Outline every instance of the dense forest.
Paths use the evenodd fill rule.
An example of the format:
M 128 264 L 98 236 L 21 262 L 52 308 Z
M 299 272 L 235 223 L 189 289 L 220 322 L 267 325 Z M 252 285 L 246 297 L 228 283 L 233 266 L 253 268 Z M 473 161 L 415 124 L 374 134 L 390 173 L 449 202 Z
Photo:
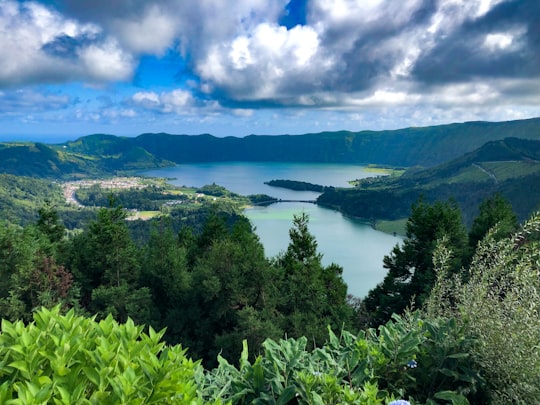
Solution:
M 305 214 L 294 217 L 287 251 L 268 260 L 248 220 L 241 216 L 229 217 L 217 209 L 210 213 L 199 231 L 184 225 L 178 232 L 172 229 L 168 216 L 155 221 L 147 242 L 133 240 L 126 220 L 127 211 L 110 200 L 111 206 L 97 209 L 97 215 L 82 231 L 68 235 L 56 211 L 50 204 L 40 208 L 36 222 L 23 227 L 5 222 L 0 228 L 0 313 L 3 319 L 0 349 L 9 362 L 0 367 L 0 398 L 63 398 L 66 404 L 74 398 L 64 393 L 75 380 L 86 388 L 68 393 L 96 400 L 107 390 L 113 393 L 115 404 L 161 393 L 168 399 L 154 403 L 183 403 L 177 395 L 205 402 L 231 401 L 236 404 L 255 401 L 289 403 L 384 403 L 400 397 L 415 403 L 505 403 L 538 399 L 539 360 L 534 354 L 535 336 L 522 328 L 538 328 L 537 305 L 539 228 L 537 216 L 520 228 L 510 204 L 498 194 L 483 202 L 469 232 L 464 225 L 459 207 L 452 200 L 429 203 L 421 199 L 413 203 L 405 241 L 393 249 L 383 260 L 388 275 L 364 300 L 349 296 L 338 265 L 323 266 L 316 241 L 309 231 L 309 219 Z M 62 340 L 78 339 L 61 365 L 27 339 L 35 333 L 52 352 Z M 104 350 L 115 350 L 127 358 L 117 357 L 118 371 L 102 376 L 98 364 L 108 357 Z M 102 357 L 83 360 L 89 363 L 75 375 L 85 351 L 83 344 L 98 345 Z M 184 371 L 167 385 L 156 384 L 181 364 Z M 147 341 L 140 360 L 130 360 L 130 348 Z M 511 364 L 527 361 L 516 370 L 492 358 L 510 346 L 502 358 Z M 73 327 L 83 323 L 92 337 L 82 342 Z M 518 334 L 504 335 L 510 316 Z M 44 374 L 34 376 L 29 369 L 39 361 Z M 33 357 L 23 360 L 17 345 L 23 345 Z M 154 358 L 153 372 L 142 362 Z M 482 298 L 491 302 L 486 315 Z M 164 352 L 160 339 L 174 351 Z M 186 363 L 188 358 L 201 359 L 202 363 Z M 34 312 L 42 306 L 54 312 Z

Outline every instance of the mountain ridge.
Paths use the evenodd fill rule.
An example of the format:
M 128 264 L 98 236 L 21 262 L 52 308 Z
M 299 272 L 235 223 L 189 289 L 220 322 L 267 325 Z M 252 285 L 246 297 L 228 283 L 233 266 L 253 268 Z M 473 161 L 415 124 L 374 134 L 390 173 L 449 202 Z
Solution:
M 175 135 L 164 133 L 147 133 L 134 137 L 129 137 L 106 134 L 93 134 L 59 144 L 46 144 L 42 142 L 0 142 L 0 173 L 31 176 L 43 178 L 77 178 L 103 176 L 152 169 L 176 164 L 232 161 L 321 163 L 372 164 L 395 167 L 434 167 L 471 152 L 489 142 L 511 137 L 522 139 L 540 140 L 540 118 L 533 119 L 499 122 L 480 122 L 458 123 L 428 127 L 412 127 L 394 130 L 376 131 L 342 131 L 311 133 L 300 135 L 250 135 L 242 138 L 231 136 L 220 138 L 209 134 L 195 135 Z
M 340 210 L 344 214 L 369 220 L 375 219 L 397 220 L 409 217 L 411 205 L 420 197 L 430 202 L 438 200 L 455 199 L 462 209 L 465 223 L 469 224 L 476 215 L 479 203 L 497 192 L 511 203 L 520 221 L 528 218 L 531 213 L 540 208 L 540 191 L 537 186 L 540 182 L 540 141 L 515 138 L 506 138 L 489 142 L 481 147 L 458 158 L 431 168 L 410 167 L 402 176 L 370 178 L 359 180 L 356 188 L 326 190 L 317 200 L 318 204 Z
M 428 167 L 443 163 L 475 149 L 490 141 L 512 137 L 527 139 L 540 139 L 540 118 L 500 122 L 481 122 L 459 123 L 429 127 L 413 127 L 395 130 L 373 131 L 342 131 L 311 133 L 299 135 L 251 135 L 243 138 L 231 136 L 221 138 L 208 134 L 198 135 L 142 134 L 129 141 L 160 158 L 179 163 L 190 163 L 216 161 L 274 161 L 373 164 L 407 167 L 417 165 Z

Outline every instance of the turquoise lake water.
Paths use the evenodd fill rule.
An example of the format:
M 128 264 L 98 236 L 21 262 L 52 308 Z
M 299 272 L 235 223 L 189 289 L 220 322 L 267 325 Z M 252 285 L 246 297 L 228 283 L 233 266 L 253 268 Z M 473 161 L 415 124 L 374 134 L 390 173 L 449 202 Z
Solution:
M 288 232 L 292 225 L 292 217 L 303 212 L 309 215 L 310 220 L 309 229 L 318 242 L 319 252 L 323 254 L 323 263 L 327 265 L 333 262 L 343 267 L 343 277 L 349 288 L 349 293 L 359 297 L 364 297 L 368 291 L 382 281 L 386 273 L 382 263 L 383 259 L 401 239 L 372 229 L 369 225 L 344 216 L 339 212 L 308 203 L 291 203 L 281 202 L 265 207 L 254 207 L 245 210 L 245 215 L 251 220 L 264 247 L 267 256 L 271 257 L 286 249 L 289 242 Z M 315 200 L 319 194 L 314 192 L 300 192 L 267 186 L 263 182 L 276 179 L 298 180 L 328 186 L 347 187 L 350 180 L 374 176 L 364 166 L 333 164 L 221 162 L 220 163 L 186 164 L 145 172 L 144 175 L 171 178 L 172 184 L 198 187 L 214 183 L 225 187 L 233 192 L 244 195 L 264 193 L 280 199 L 305 200 Z

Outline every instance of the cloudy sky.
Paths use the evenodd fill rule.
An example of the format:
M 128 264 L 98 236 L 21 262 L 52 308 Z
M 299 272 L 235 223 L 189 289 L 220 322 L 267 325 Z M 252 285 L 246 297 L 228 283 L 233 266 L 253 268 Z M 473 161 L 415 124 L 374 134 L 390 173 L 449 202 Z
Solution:
M 304 133 L 331 130 L 390 129 L 476 120 L 499 121 L 540 116 L 540 0 L 117 0 L 54 0 L 28 1 L 0 0 L 0 138 L 71 139 L 94 132 L 129 136 L 147 132 L 228 135 Z

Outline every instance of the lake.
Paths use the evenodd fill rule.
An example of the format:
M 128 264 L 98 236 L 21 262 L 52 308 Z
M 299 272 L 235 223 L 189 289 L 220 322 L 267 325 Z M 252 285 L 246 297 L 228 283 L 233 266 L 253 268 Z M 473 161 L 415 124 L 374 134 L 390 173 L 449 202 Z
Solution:
M 369 225 L 344 216 L 339 212 L 308 203 L 296 203 L 282 202 L 263 207 L 254 207 L 245 210 L 245 215 L 251 220 L 264 247 L 266 256 L 271 257 L 286 249 L 289 242 L 288 232 L 292 225 L 293 215 L 305 212 L 310 218 L 309 229 L 318 242 L 319 252 L 323 254 L 323 263 L 327 265 L 333 262 L 344 268 L 343 277 L 348 286 L 350 293 L 358 297 L 364 297 L 368 291 L 382 281 L 386 273 L 382 263 L 383 258 L 403 239 L 371 229 Z M 170 182 L 175 185 L 199 187 L 208 184 L 216 183 L 233 192 L 244 195 L 255 194 L 266 194 L 283 200 L 315 200 L 320 193 L 304 191 L 295 191 L 268 186 L 263 183 L 273 179 L 282 179 L 302 181 L 328 186 L 347 187 L 349 181 L 375 175 L 362 166 L 338 164 L 235 162 L 214 163 L 186 164 L 143 172 L 148 176 L 171 178 Z

